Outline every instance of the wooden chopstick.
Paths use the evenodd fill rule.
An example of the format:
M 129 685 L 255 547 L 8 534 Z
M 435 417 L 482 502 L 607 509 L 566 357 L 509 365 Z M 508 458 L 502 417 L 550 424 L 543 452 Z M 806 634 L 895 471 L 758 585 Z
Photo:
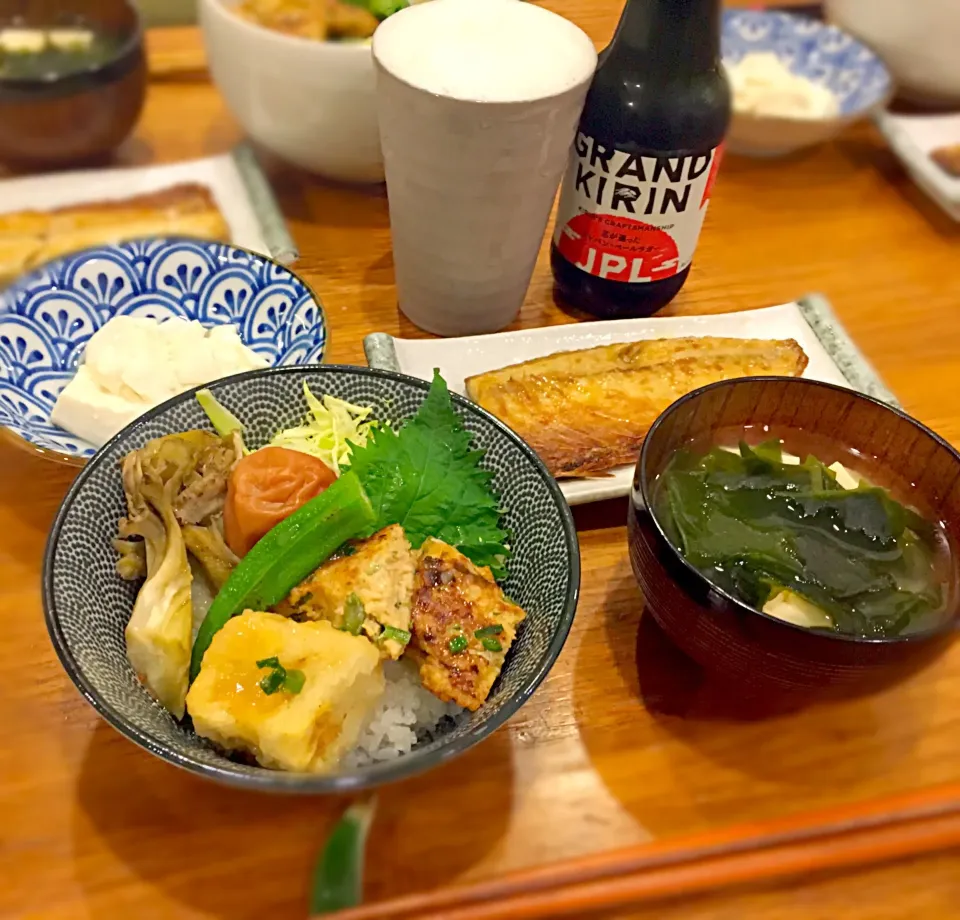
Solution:
M 528 895 L 519 894 L 492 904 L 481 904 L 417 915 L 423 919 L 442 916 L 446 920 L 531 920 L 537 918 L 577 915 L 683 895 L 696 894 L 738 884 L 765 882 L 797 875 L 875 864 L 920 853 L 938 851 L 960 845 L 960 814 L 920 820 L 911 824 L 857 831 L 829 840 L 816 840 L 712 858 L 696 863 L 636 872 L 614 878 L 554 888 Z
M 365 905 L 335 914 L 338 920 L 429 920 L 525 920 L 582 913 L 749 882 L 768 881 L 797 874 L 883 862 L 960 845 L 960 784 L 945 786 L 777 820 L 744 825 L 668 841 L 639 845 L 504 875 L 495 880 Z

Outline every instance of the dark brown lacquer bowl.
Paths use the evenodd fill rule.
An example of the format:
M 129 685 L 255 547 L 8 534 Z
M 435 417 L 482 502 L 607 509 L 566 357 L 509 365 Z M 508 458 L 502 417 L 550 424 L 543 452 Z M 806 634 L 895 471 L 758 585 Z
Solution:
M 726 381 L 698 389 L 670 406 L 649 430 L 634 477 L 628 532 L 631 563 L 649 611 L 673 642 L 704 668 L 750 691 L 790 693 L 883 680 L 921 662 L 949 637 L 956 623 L 956 590 L 948 599 L 952 616 L 934 631 L 893 638 L 861 638 L 805 629 L 756 611 L 713 585 L 672 546 L 651 508 L 655 481 L 677 449 L 693 440 L 713 442 L 721 429 L 768 425 L 775 430 L 793 430 L 838 444 L 838 452 L 858 451 L 878 485 L 908 487 L 910 500 L 927 518 L 944 522 L 955 567 L 960 538 L 960 454 L 936 434 L 902 412 L 876 400 L 844 388 L 800 378 L 753 377 Z
M 27 2 L 0 3 L 0 26 L 39 28 L 83 26 L 100 29 L 121 39 L 114 58 L 82 71 L 49 78 L 0 78 L 0 162 L 18 169 L 44 169 L 86 164 L 105 157 L 128 136 L 139 119 L 146 91 L 147 71 L 140 18 L 130 0 L 86 0 L 31 0 Z

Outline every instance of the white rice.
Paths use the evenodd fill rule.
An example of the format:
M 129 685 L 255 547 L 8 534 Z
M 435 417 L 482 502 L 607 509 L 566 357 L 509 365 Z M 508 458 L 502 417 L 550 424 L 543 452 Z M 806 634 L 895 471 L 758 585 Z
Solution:
M 464 710 L 455 704 L 442 701 L 421 686 L 416 665 L 412 660 L 384 661 L 385 691 L 361 732 L 355 747 L 343 760 L 342 767 L 355 768 L 390 760 L 410 752 L 421 736 L 433 733 L 445 716 L 453 717 Z

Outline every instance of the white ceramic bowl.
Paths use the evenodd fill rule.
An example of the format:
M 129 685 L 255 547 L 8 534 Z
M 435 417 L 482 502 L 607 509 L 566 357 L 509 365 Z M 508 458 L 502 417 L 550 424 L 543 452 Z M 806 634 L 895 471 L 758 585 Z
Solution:
M 885 105 L 892 93 L 892 80 L 883 63 L 874 52 L 840 29 L 812 19 L 781 12 L 731 8 L 723 13 L 722 50 L 724 64 L 731 65 L 753 51 L 774 53 L 790 71 L 827 87 L 838 98 L 839 114 L 828 118 L 784 118 L 734 111 L 726 143 L 729 152 L 753 156 L 780 156 L 829 140 L 849 124 L 865 118 Z
M 960 0 L 826 0 L 824 7 L 827 18 L 859 38 L 878 53 L 891 71 L 901 94 L 917 102 L 960 103 Z
M 382 182 L 384 177 L 375 102 L 375 72 L 369 43 L 319 42 L 284 35 L 243 20 L 229 9 L 237 0 L 199 0 L 199 15 L 212 77 L 234 115 L 252 139 L 281 158 L 308 171 L 341 181 L 367 183 Z

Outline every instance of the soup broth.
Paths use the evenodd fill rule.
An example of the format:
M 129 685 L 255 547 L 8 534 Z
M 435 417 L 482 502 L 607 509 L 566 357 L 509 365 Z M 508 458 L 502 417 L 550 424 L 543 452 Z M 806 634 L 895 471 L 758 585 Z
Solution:
M 0 28 L 0 80 L 50 80 L 98 68 L 114 59 L 121 49 L 123 39 L 85 25 L 49 28 L 31 28 L 9 25 Z
M 935 629 L 947 615 L 955 594 L 950 542 L 941 523 L 919 506 L 912 485 L 895 482 L 876 460 L 839 448 L 827 439 L 794 430 L 777 431 L 764 427 L 718 431 L 710 443 L 692 443 L 675 454 L 654 485 L 653 507 L 670 540 L 690 563 L 721 589 L 761 611 L 803 626 L 876 639 Z

